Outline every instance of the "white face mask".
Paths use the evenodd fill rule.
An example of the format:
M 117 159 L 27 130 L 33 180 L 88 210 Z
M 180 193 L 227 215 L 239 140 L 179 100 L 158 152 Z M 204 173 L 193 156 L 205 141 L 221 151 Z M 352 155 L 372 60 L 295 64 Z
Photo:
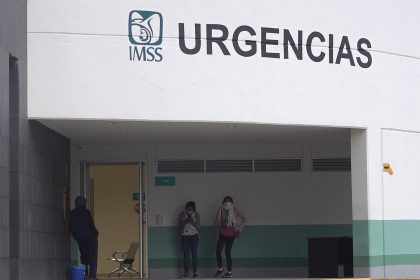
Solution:
M 230 202 L 224 202 L 223 206 L 227 208 L 232 206 L 232 203 Z

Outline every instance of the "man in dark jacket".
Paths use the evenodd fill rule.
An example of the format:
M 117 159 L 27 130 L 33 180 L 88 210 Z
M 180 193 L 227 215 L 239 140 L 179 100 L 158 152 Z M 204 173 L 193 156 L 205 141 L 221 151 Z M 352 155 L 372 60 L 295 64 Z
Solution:
M 77 241 L 81 256 L 81 263 L 86 266 L 86 275 L 88 275 L 90 279 L 96 279 L 97 264 L 98 246 L 98 237 L 99 233 L 94 224 L 93 219 L 90 212 L 86 207 L 86 200 L 83 196 L 78 196 L 75 200 L 75 208 L 70 212 L 69 219 L 69 225 L 70 231 L 76 241 Z

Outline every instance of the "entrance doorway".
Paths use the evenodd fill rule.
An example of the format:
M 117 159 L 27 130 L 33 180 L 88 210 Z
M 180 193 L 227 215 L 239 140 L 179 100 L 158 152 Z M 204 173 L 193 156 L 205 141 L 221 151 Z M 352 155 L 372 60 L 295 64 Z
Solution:
M 310 264 L 308 238 L 324 238 L 353 237 L 353 217 L 354 209 L 353 204 L 354 184 L 359 178 L 353 176 L 352 165 L 359 173 L 366 169 L 363 164 L 353 165 L 353 130 L 348 128 L 289 126 L 250 124 L 143 122 L 119 122 L 111 124 L 95 121 L 86 121 L 71 125 L 64 123 L 62 127 L 77 127 L 78 131 L 68 131 L 75 143 L 87 143 L 75 151 L 76 160 L 87 161 L 89 166 L 97 165 L 96 161 L 106 159 L 118 161 L 122 159 L 137 161 L 145 158 L 149 164 L 147 170 L 147 243 L 148 249 L 147 262 L 147 278 L 175 278 L 183 272 L 183 257 L 179 238 L 178 217 L 187 201 L 195 201 L 201 218 L 200 240 L 198 251 L 198 272 L 201 277 L 214 276 L 216 263 L 214 255 L 216 243 L 217 229 L 214 225 L 215 214 L 225 195 L 233 196 L 235 204 L 247 218 L 246 227 L 235 243 L 233 251 L 235 277 L 308 277 Z M 345 274 L 348 263 L 340 262 L 334 265 L 335 275 Z M 363 246 L 356 235 L 354 249 Z M 93 194 L 97 195 L 98 187 L 94 181 Z M 120 131 L 127 132 L 122 140 Z M 356 196 L 356 201 L 366 196 Z M 356 162 L 364 163 L 356 156 Z M 110 258 L 109 253 L 102 258 Z
M 143 186 L 142 171 L 143 167 L 143 163 L 89 163 L 85 165 L 85 193 L 88 200 L 88 205 L 91 211 L 96 226 L 99 232 L 98 247 L 98 270 L 97 274 L 100 276 L 107 276 L 119 266 L 117 262 L 109 260 L 115 251 L 128 251 L 129 247 L 132 242 L 139 242 L 139 247 L 135 255 L 132 266 L 142 275 L 145 273 L 144 258 L 145 247 L 144 242 L 145 235 L 142 233 L 146 231 L 143 227 L 144 213 L 142 205 L 145 194 Z M 113 276 L 118 276 L 118 274 L 113 274 Z

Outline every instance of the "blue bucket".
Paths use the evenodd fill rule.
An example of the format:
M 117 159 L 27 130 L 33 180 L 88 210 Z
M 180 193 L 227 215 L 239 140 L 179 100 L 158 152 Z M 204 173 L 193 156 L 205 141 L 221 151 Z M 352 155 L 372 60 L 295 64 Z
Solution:
M 84 265 L 81 265 L 77 266 L 72 266 L 70 269 L 70 279 L 73 280 L 84 280 L 85 267 Z

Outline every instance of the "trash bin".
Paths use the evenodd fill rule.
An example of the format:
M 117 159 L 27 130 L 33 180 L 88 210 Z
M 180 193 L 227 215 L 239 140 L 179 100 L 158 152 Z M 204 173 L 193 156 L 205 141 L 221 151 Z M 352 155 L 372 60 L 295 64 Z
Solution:
M 70 279 L 73 280 L 84 280 L 85 267 L 84 265 L 81 265 L 77 266 L 72 266 L 70 269 Z

